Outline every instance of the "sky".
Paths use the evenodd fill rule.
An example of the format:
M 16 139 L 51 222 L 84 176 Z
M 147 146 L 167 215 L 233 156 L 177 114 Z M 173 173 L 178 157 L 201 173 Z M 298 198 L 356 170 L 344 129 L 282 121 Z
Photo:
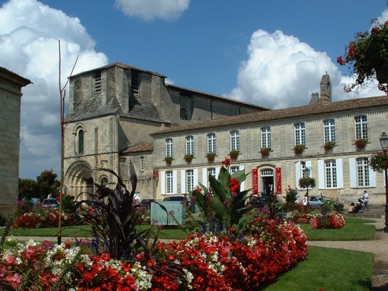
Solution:
M 327 72 L 330 76 L 333 89 L 333 101 L 355 98 L 384 95 L 373 82 L 356 93 L 344 93 L 343 86 L 351 81 L 351 73 L 347 67 L 340 67 L 336 62 L 337 57 L 344 54 L 346 44 L 352 39 L 355 33 L 370 30 L 372 19 L 388 20 L 388 0 L 328 0 L 324 1 L 288 0 L 261 1 L 253 0 L 238 1 L 212 0 L 68 0 L 16 0 L 0 1 L 0 65 L 34 82 L 22 89 L 20 148 L 20 178 L 35 179 L 44 170 L 52 170 L 60 176 L 59 57 L 59 39 L 61 48 L 61 85 L 65 90 L 67 80 L 78 57 L 73 74 L 99 67 L 110 63 L 119 62 L 167 76 L 167 82 L 175 85 L 242 101 L 273 109 L 305 105 L 309 103 L 312 93 L 319 92 L 320 78 Z

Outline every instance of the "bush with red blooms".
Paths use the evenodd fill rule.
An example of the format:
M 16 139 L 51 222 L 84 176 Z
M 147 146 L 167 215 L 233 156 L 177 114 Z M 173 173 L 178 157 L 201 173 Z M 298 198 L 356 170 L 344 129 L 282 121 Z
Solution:
M 325 229 L 323 228 L 337 229 L 342 228 L 345 224 L 345 220 L 342 214 L 334 211 L 324 214 L 313 215 L 309 222 L 312 228 L 315 229 Z
M 388 75 L 388 66 L 387 62 L 388 54 L 388 43 L 387 39 L 388 35 L 388 21 L 382 24 L 375 18 L 372 22 L 373 26 L 371 30 L 363 33 L 359 32 L 355 34 L 355 39 L 349 42 L 345 49 L 345 55 L 337 58 L 337 62 L 341 65 L 350 65 L 352 68 L 352 72 L 356 78 L 355 83 L 344 87 L 345 91 L 350 92 L 352 89 L 361 85 L 367 80 L 373 79 L 375 75 L 379 83 L 379 89 L 387 93 L 388 89 L 387 79 Z
M 4 250 L 0 256 L 0 285 L 9 290 L 67 289 L 74 288 L 78 290 L 184 290 L 188 289 L 199 290 L 246 290 L 262 286 L 289 269 L 299 261 L 303 260 L 307 254 L 306 235 L 299 227 L 292 223 L 284 223 L 261 216 L 254 219 L 245 229 L 246 235 L 241 239 L 231 236 L 208 234 L 192 234 L 185 240 L 167 243 L 157 242 L 151 257 L 147 257 L 141 252 L 131 261 L 112 260 L 108 254 L 102 254 L 98 256 L 81 253 L 81 247 L 71 247 L 70 242 L 60 245 L 53 245 L 47 242 L 41 244 L 32 241 Z
M 21 215 L 16 218 L 13 224 L 13 228 L 30 228 L 53 227 L 58 227 L 59 216 L 59 212 L 47 209 L 45 210 L 37 212 L 28 212 Z M 74 224 L 74 220 L 72 216 L 62 213 L 62 226 L 69 226 Z

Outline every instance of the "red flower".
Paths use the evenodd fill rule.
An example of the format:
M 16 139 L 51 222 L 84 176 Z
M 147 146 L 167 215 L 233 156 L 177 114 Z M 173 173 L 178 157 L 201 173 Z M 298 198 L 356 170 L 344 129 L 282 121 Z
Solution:
M 223 160 L 222 163 L 223 168 L 224 167 L 228 167 L 230 165 L 231 161 L 231 159 L 229 158 L 225 158 L 224 162 Z
M 236 192 L 240 189 L 240 186 L 239 182 L 236 178 L 232 178 L 231 180 L 230 178 L 230 186 L 229 184 L 230 192 L 233 192 L 231 193 Z

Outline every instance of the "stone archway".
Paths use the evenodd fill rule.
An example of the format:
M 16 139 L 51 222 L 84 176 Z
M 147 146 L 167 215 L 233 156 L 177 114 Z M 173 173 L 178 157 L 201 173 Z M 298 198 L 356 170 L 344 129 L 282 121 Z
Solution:
M 64 193 L 75 196 L 77 200 L 81 200 L 88 199 L 88 193 L 94 194 L 94 186 L 93 182 L 94 182 L 93 172 L 91 166 L 87 162 L 79 161 L 72 164 L 67 170 L 65 176 L 65 186 L 66 192 Z

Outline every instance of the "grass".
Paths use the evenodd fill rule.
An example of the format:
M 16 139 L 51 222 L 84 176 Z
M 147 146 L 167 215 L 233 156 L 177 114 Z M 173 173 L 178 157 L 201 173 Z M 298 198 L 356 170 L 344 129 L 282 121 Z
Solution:
M 339 229 L 312 229 L 309 224 L 300 224 L 301 228 L 305 231 L 309 239 L 313 241 L 346 241 L 369 240 L 373 240 L 375 231 L 375 226 L 371 224 L 372 220 L 368 219 L 354 218 L 346 218 L 346 223 L 344 227 Z
M 309 246 L 309 253 L 305 261 L 298 263 L 296 267 L 280 276 L 274 283 L 262 289 L 269 291 L 296 290 L 300 291 L 307 290 L 320 290 L 321 287 L 325 290 L 370 290 L 371 286 L 371 280 L 373 272 L 374 256 L 372 253 L 338 249 L 325 248 Z

